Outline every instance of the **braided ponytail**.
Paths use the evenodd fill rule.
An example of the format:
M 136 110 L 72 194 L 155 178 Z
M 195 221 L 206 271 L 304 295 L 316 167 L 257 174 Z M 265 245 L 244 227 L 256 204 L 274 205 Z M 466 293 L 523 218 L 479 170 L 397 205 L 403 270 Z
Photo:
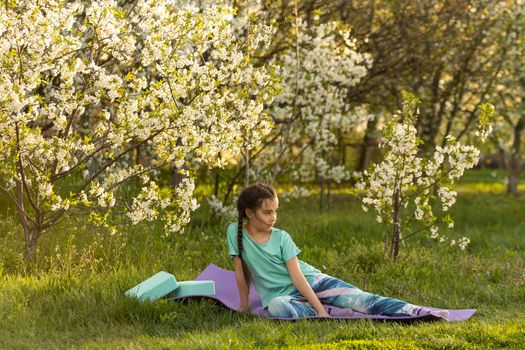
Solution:
M 241 260 L 244 278 L 248 286 L 250 284 L 251 278 L 250 273 L 244 259 L 242 258 L 243 245 L 242 240 L 243 242 L 243 233 L 242 229 L 243 225 L 243 219 L 242 215 L 239 214 L 238 221 L 237 241 L 238 245 L 238 255 Z
M 269 185 L 258 183 L 244 189 L 239 196 L 237 203 L 238 217 L 237 243 L 238 245 L 238 255 L 241 260 L 244 276 L 247 284 L 249 285 L 251 280 L 251 275 L 243 257 L 243 222 L 246 217 L 246 209 L 250 209 L 254 211 L 261 206 L 262 202 L 266 199 L 276 198 L 276 191 Z

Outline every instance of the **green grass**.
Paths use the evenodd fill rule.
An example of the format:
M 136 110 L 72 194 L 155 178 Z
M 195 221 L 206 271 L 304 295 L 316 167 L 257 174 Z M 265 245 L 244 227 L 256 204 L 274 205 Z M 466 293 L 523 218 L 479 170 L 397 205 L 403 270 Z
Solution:
M 504 195 L 496 182 L 478 182 L 473 175 L 457 187 L 461 192 L 452 213 L 456 227 L 446 233 L 452 237 L 469 236 L 472 242 L 465 252 L 433 241 L 422 235 L 407 242 L 397 263 L 386 259 L 382 253 L 381 231 L 372 214 L 363 212 L 358 201 L 343 187 L 336 190 L 331 211 L 319 212 L 317 198 L 282 201 L 277 226 L 289 231 L 302 251 L 300 258 L 329 273 L 369 291 L 399 298 L 418 304 L 452 308 L 477 308 L 478 312 L 469 321 L 456 323 L 437 322 L 406 325 L 365 321 L 318 321 L 278 322 L 232 312 L 208 300 L 189 300 L 182 302 L 141 303 L 122 296 L 125 290 L 160 270 L 172 272 L 181 280 L 193 279 L 209 262 L 232 269 L 225 243 L 225 222 L 211 218 L 204 207 L 197 212 L 184 234 L 166 238 L 161 235 L 162 226 L 159 222 L 122 227 L 122 233 L 111 236 L 102 231 L 84 226 L 79 219 L 66 220 L 41 239 L 37 261 L 29 265 L 22 261 L 21 233 L 11 208 L 0 202 L 0 349 L 66 348 L 81 349 L 219 348 L 362 349 L 452 349 L 523 348 L 525 344 L 525 217 L 524 196 L 512 197 Z

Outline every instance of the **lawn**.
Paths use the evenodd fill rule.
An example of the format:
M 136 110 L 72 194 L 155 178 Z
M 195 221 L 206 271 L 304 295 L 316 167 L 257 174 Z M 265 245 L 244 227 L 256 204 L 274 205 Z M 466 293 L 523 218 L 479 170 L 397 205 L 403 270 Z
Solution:
M 104 349 L 198 348 L 383 349 L 448 349 L 525 348 L 525 196 L 511 197 L 502 193 L 504 186 L 485 172 L 468 174 L 458 188 L 460 195 L 451 213 L 455 221 L 455 228 L 447 232 L 450 237 L 468 236 L 473 243 L 464 251 L 436 242 L 423 235 L 414 237 L 403 246 L 398 261 L 389 261 L 382 254 L 381 230 L 372 214 L 363 212 L 358 202 L 345 187 L 335 190 L 332 208 L 328 211 L 319 211 L 317 197 L 282 201 L 277 226 L 289 232 L 302 250 L 300 258 L 321 269 L 369 291 L 406 300 L 416 304 L 450 308 L 477 308 L 478 312 L 469 321 L 456 323 L 438 322 L 407 325 L 366 321 L 314 321 L 280 322 L 232 312 L 208 300 L 189 300 L 182 302 L 141 303 L 123 296 L 124 291 L 160 270 L 171 272 L 180 280 L 191 280 L 210 263 L 232 269 L 225 242 L 226 221 L 211 218 L 204 206 L 196 212 L 192 221 L 183 234 L 167 237 L 162 236 L 162 224 L 157 222 L 133 226 L 123 225 L 120 233 L 110 237 L 106 232 L 84 225 L 82 218 L 69 218 L 44 236 L 40 244 L 37 261 L 28 265 L 23 262 L 21 234 L 12 208 L 0 201 L 0 349 L 41 348 Z

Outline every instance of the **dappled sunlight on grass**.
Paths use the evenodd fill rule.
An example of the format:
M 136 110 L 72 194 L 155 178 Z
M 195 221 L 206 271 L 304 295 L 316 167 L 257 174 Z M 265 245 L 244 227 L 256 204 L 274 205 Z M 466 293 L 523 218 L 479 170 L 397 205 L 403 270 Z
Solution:
M 134 226 L 122 225 L 121 232 L 113 236 L 84 224 L 82 220 L 65 221 L 45 234 L 39 247 L 39 257 L 33 265 L 26 265 L 22 260 L 22 239 L 17 222 L 4 211 L 0 219 L 0 348 L 74 348 L 78 349 L 221 348 L 227 349 L 274 348 L 326 349 L 408 348 L 519 348 L 524 343 L 525 257 L 525 208 L 522 195 L 516 197 L 505 195 L 502 183 L 468 181 L 458 185 L 458 201 L 449 211 L 456 223 L 453 229 L 443 228 L 442 233 L 452 238 L 467 236 L 472 242 L 465 252 L 433 240 L 424 232 L 406 241 L 396 262 L 383 255 L 382 228 L 375 220 L 373 212 L 364 212 L 351 187 L 342 185 L 333 188 L 331 209 L 320 210 L 316 185 L 311 186 L 312 194 L 308 197 L 282 200 L 276 225 L 290 233 L 301 250 L 300 258 L 327 273 L 342 278 L 367 291 L 403 299 L 417 304 L 451 308 L 477 308 L 478 312 L 468 322 L 403 325 L 356 321 L 316 322 L 276 322 L 230 311 L 208 300 L 144 303 L 124 297 L 123 293 L 134 285 L 161 270 L 173 273 L 180 280 L 192 280 L 209 262 L 232 270 L 225 242 L 225 230 L 228 220 L 213 218 L 204 205 L 196 212 L 184 233 L 166 237 L 162 233 L 162 222 L 150 222 Z
M 454 184 L 452 188 L 460 194 L 470 193 L 473 194 L 483 193 L 490 194 L 506 194 L 506 185 L 502 183 L 496 182 L 492 183 L 480 182 L 475 182 L 473 183 L 462 183 Z M 525 184 L 520 184 L 518 187 L 518 191 L 522 193 L 525 192 Z

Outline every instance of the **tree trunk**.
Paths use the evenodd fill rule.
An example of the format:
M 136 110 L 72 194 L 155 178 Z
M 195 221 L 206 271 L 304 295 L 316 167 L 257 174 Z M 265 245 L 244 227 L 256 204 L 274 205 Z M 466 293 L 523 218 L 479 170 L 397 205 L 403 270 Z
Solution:
M 249 183 L 249 179 L 250 163 L 250 157 L 249 150 L 246 146 L 244 156 L 244 170 L 245 174 L 244 185 L 245 188 L 248 187 Z
M 507 193 L 515 196 L 518 195 L 518 189 L 519 173 L 515 167 L 510 167 L 506 170 L 508 170 L 508 178 L 507 189 Z
M 344 166 L 345 164 L 346 166 L 346 157 L 345 153 L 346 147 L 345 141 L 341 130 L 340 128 L 338 131 L 338 144 L 339 156 L 340 164 Z
M 331 208 L 331 180 L 332 179 L 328 178 L 326 180 L 326 190 L 327 194 L 326 201 L 326 206 L 327 210 L 330 210 Z M 328 163 L 330 168 L 334 167 L 333 166 L 333 159 L 331 153 L 329 156 Z
M 36 253 L 36 248 L 41 232 L 40 226 L 35 227 L 35 222 L 30 219 L 28 214 L 25 208 L 24 197 L 24 193 L 22 181 L 16 181 L 16 200 L 17 212 L 19 219 L 20 224 L 22 227 L 24 235 L 25 246 L 24 249 L 24 259 L 29 262 L 34 260 Z
M 217 169 L 215 170 L 214 179 L 214 195 L 217 199 L 218 197 L 219 189 L 220 179 L 219 174 L 219 170 Z
M 324 208 L 324 195 L 325 181 L 324 177 L 321 176 L 320 183 L 320 210 L 322 211 Z
M 136 147 L 134 151 L 134 164 L 136 165 L 140 164 L 142 160 L 141 157 L 141 147 L 140 145 Z
M 514 138 L 512 148 L 510 154 L 509 160 L 507 165 L 508 177 L 507 192 L 508 194 L 517 195 L 518 193 L 518 186 L 519 176 L 521 168 L 520 160 L 519 159 L 521 151 L 521 134 L 525 126 L 525 117 L 521 117 L 514 128 Z
M 171 174 L 170 183 L 172 188 L 178 187 L 181 183 L 184 178 L 186 178 L 186 175 L 180 174 L 176 168 L 172 167 L 171 168 Z
M 400 214 L 401 210 L 400 190 L 396 189 L 394 193 L 393 223 L 393 227 L 391 240 L 390 251 L 390 257 L 395 260 L 399 254 L 400 234 Z
M 331 183 L 330 179 L 327 179 L 326 183 L 327 193 L 327 209 L 330 210 L 331 208 L 331 198 L 332 200 L 331 193 Z
M 367 121 L 367 125 L 363 142 L 361 149 L 358 166 L 358 171 L 363 171 L 368 168 L 368 166 L 371 161 L 373 153 L 377 144 L 376 136 L 374 135 L 377 122 L 375 117 L 373 121 Z
M 25 228 L 24 231 L 25 242 L 24 253 L 24 257 L 25 261 L 29 262 L 33 261 L 36 257 L 36 251 L 38 240 L 39 236 L 40 238 L 40 233 L 33 229 L 29 228 L 28 227 L 27 233 Z

